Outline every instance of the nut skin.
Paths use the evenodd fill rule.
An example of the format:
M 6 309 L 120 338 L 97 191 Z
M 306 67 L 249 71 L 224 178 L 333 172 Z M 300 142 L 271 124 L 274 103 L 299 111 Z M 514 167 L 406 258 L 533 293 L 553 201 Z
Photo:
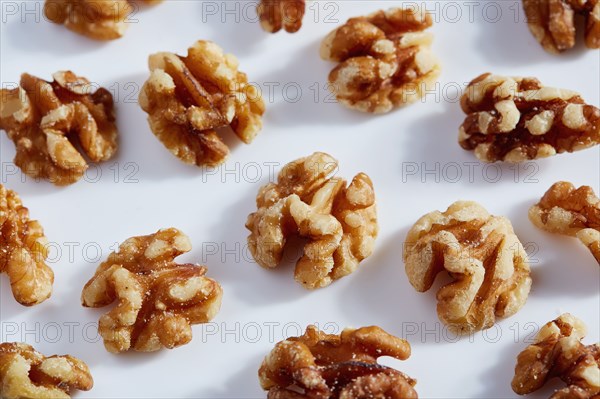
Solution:
M 303 18 L 305 14 L 306 0 L 261 0 L 257 7 L 257 13 L 259 17 L 261 26 L 264 30 L 270 33 L 275 33 L 283 29 L 289 33 L 295 33 L 301 28 Z
M 473 80 L 468 86 L 461 100 L 462 109 L 467 115 L 459 130 L 459 143 L 463 149 L 474 151 L 477 158 L 485 162 L 503 161 L 515 163 L 552 156 L 559 153 L 579 151 L 600 144 L 600 109 L 586 103 L 576 92 L 546 87 L 536 78 L 506 77 L 486 73 Z
M 556 391 L 549 399 L 597 399 L 600 394 L 600 344 L 585 345 L 581 342 L 587 333 L 583 322 L 570 314 L 566 313 L 555 320 L 548 323 L 540 330 L 534 343 L 519 354 L 512 384 L 513 391 L 521 396 L 537 391 L 553 378 L 559 378 L 567 384 L 567 388 Z
M 68 355 L 45 357 L 29 345 L 22 343 L 1 343 L 0 348 L 0 394 L 2 398 L 11 399 L 25 399 L 29 398 L 44 399 L 69 399 L 70 391 L 75 390 L 89 391 L 93 386 L 93 380 L 88 367 L 83 361 Z
M 114 155 L 117 149 L 117 130 L 115 122 L 112 96 L 108 90 L 100 88 L 92 92 L 93 85 L 85 78 L 78 76 L 70 71 L 62 71 L 53 74 L 54 82 L 48 82 L 28 74 L 22 74 L 20 82 L 20 86 L 12 90 L 4 89 L 0 90 L 0 129 L 5 130 L 16 147 L 15 163 L 26 174 L 37 179 L 45 179 L 59 186 L 69 185 L 79 180 L 88 168 L 88 164 L 83 155 L 93 162 L 106 161 Z M 82 154 L 77 148 L 81 148 Z
M 307 289 L 323 288 L 336 280 L 354 272 L 362 261 L 371 255 L 378 232 L 375 198 L 372 182 L 366 174 L 360 172 L 348 186 L 343 179 L 331 176 L 337 168 L 337 161 L 326 153 L 315 153 L 307 157 L 296 160 L 286 165 L 279 174 L 277 183 L 270 183 L 260 188 L 256 201 L 258 210 L 249 215 L 246 226 L 251 233 L 248 237 L 249 249 L 257 263 L 265 268 L 274 268 L 280 265 L 287 240 L 296 235 L 307 239 L 303 254 L 296 264 L 295 279 Z
M 404 259 L 407 276 L 411 284 L 419 292 L 424 292 L 430 289 L 437 275 L 443 271 L 447 271 L 454 281 L 443 286 L 437 293 L 438 304 L 437 309 L 439 319 L 451 329 L 459 333 L 470 333 L 491 327 L 495 323 L 496 317 L 509 317 L 522 308 L 528 296 L 532 282 L 526 252 L 514 232 L 510 221 L 503 217 L 492 216 L 480 205 L 474 202 L 458 201 L 453 204 L 444 212 L 434 211 L 420 218 L 408 233 L 405 243 Z
M 341 104 L 359 111 L 371 113 L 387 113 L 393 109 L 419 100 L 436 82 L 441 69 L 438 61 L 429 48 L 434 36 L 424 31 L 432 25 L 431 15 L 419 9 L 407 9 L 393 8 L 386 11 L 379 11 L 363 17 L 351 18 L 343 25 L 330 33 L 322 42 L 320 51 L 322 59 L 339 63 L 329 74 L 330 88 Z
M 537 204 L 531 207 L 529 211 L 529 217 L 533 224 L 542 229 L 551 233 L 575 236 L 588 247 L 600 266 L 600 200 L 589 185 L 576 188 L 572 183 L 561 181 L 552 185 Z
M 158 350 L 164 347 L 169 349 L 186 344 L 192 340 L 191 325 L 208 322 L 216 315 L 220 308 L 222 296 L 222 288 L 217 282 L 205 276 L 207 268 L 190 264 L 178 264 L 173 260 L 178 256 L 191 250 L 189 239 L 177 229 L 172 228 L 160 230 L 153 235 L 130 238 L 120 245 L 119 251 L 111 254 L 107 260 L 99 266 L 94 276 L 85 286 L 82 292 L 82 306 L 98 308 L 106 306 L 118 300 L 117 306 L 100 318 L 98 330 L 104 341 L 105 347 L 109 352 L 118 353 L 132 349 L 136 351 L 149 352 Z
M 169 151 L 185 163 L 201 166 L 215 166 L 224 162 L 229 154 L 229 149 L 216 132 L 221 129 L 230 127 L 242 142 L 250 144 L 262 128 L 262 116 L 265 111 L 265 106 L 259 91 L 249 83 L 246 75 L 238 70 L 238 61 L 233 55 L 227 54 L 215 43 L 207 41 L 198 41 L 189 49 L 186 57 L 165 52 L 151 55 L 149 59 L 151 75 L 142 88 L 139 98 L 140 107 L 147 113 L 150 126 L 153 132 Z
M 419 397 L 413 387 L 417 382 L 397 370 L 377 364 L 377 359 L 382 356 L 389 356 L 403 361 L 410 357 L 410 346 L 407 341 L 393 336 L 376 326 L 353 329 L 346 329 L 339 335 L 325 334 L 312 325 L 307 327 L 305 334 L 299 337 L 292 337 L 278 343 L 264 360 L 259 370 L 259 378 L 262 388 L 268 392 L 268 399 L 293 399 L 298 398 L 325 399 L 390 398 L 388 399 L 415 398 Z
M 51 297 L 54 274 L 52 270 L 45 262 L 48 255 L 47 241 L 42 228 L 38 221 L 30 220 L 28 209 L 24 207 L 17 193 L 4 187 L 0 183 L 0 273 L 8 273 L 14 298 L 23 306 L 32 306 L 40 303 Z

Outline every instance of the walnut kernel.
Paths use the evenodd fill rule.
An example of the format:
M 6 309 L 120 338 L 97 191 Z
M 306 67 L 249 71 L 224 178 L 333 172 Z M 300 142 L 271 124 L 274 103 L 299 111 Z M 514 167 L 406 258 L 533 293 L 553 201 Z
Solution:
M 264 30 L 271 33 L 275 33 L 283 29 L 289 33 L 295 33 L 301 28 L 306 6 L 305 4 L 306 0 L 260 0 L 257 10 L 261 25 Z

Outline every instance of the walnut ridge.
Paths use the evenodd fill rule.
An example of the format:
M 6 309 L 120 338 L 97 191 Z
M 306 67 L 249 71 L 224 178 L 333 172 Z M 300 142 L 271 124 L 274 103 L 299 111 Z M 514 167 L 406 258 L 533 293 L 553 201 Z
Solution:
M 219 310 L 222 296 L 222 288 L 217 282 L 205 276 L 207 268 L 191 264 L 178 264 L 173 260 L 178 256 L 191 250 L 190 240 L 185 235 L 176 229 L 162 229 L 153 235 L 130 238 L 120 245 L 119 251 L 111 254 L 106 261 L 99 266 L 94 276 L 85 286 L 82 293 L 82 304 L 86 307 L 104 307 L 118 300 L 117 306 L 100 318 L 98 329 L 107 350 L 114 353 L 124 352 L 130 349 L 147 352 L 159 350 L 163 347 L 172 348 L 186 344 L 192 339 L 191 325 L 209 322 Z
M 259 370 L 259 378 L 262 388 L 268 392 L 268 399 L 293 399 L 297 398 L 318 399 L 362 399 L 375 398 L 398 399 L 413 399 L 419 397 L 414 389 L 416 381 L 396 370 L 376 363 L 379 357 L 388 356 L 404 361 L 410 357 L 411 350 L 409 342 L 386 333 L 380 328 L 375 326 L 356 329 L 346 329 L 339 335 L 331 335 L 320 331 L 314 326 L 308 326 L 304 335 L 290 338 L 276 344 L 275 348 L 266 356 Z
M 271 33 L 275 33 L 283 29 L 289 33 L 295 33 L 301 28 L 306 6 L 306 0 L 261 0 L 257 8 L 257 12 L 259 17 L 262 28 L 266 31 Z
M 406 239 L 404 257 L 406 272 L 410 282 L 418 292 L 424 292 L 430 289 L 438 273 L 446 270 L 454 281 L 443 286 L 437 293 L 438 304 L 437 311 L 441 321 L 457 332 L 468 333 L 488 328 L 494 324 L 497 317 L 507 317 L 514 314 L 523 307 L 530 291 L 531 284 L 530 271 L 526 252 L 514 232 L 510 221 L 503 217 L 492 216 L 480 205 L 474 202 L 460 201 L 454 203 L 444 212 L 435 211 L 424 216 L 416 222 L 409 232 Z
M 296 160 L 286 165 L 279 174 L 277 183 L 269 183 L 260 189 L 257 198 L 257 211 L 249 215 L 246 226 L 251 233 L 248 237 L 249 251 L 260 266 L 267 268 L 276 268 L 281 262 L 287 239 L 293 236 L 299 236 L 307 239 L 302 256 L 296 264 L 295 279 L 307 289 L 324 287 L 356 270 L 360 262 L 371 255 L 378 230 L 374 190 L 371 180 L 364 172 L 356 175 L 348 187 L 345 180 L 331 176 L 337 168 L 337 161 L 326 153 L 315 153 L 307 157 Z
M 568 90 L 545 87 L 535 78 L 515 78 L 498 76 L 487 73 L 476 78 L 468 86 L 461 100 L 461 106 L 467 116 L 459 131 L 459 142 L 462 148 L 474 151 L 477 158 L 485 162 L 505 161 L 514 163 L 546 157 L 565 152 L 574 152 L 600 144 L 600 110 L 596 107 L 586 104 L 579 94 Z
M 425 95 L 426 91 L 433 87 L 440 73 L 440 64 L 430 49 L 433 39 L 433 35 L 424 31 L 432 25 L 432 16 L 426 12 L 418 9 L 407 9 L 393 8 L 386 11 L 378 11 L 364 17 L 351 18 L 346 23 L 329 34 L 322 43 L 320 52 L 322 59 L 340 63 L 329 74 L 330 87 L 340 103 L 350 108 L 365 112 L 378 113 L 386 113 L 397 107 L 415 102 Z
M 148 118 L 152 131 L 168 150 L 184 162 L 189 164 L 213 166 L 223 163 L 229 154 L 229 150 L 216 131 L 229 126 L 243 143 L 250 144 L 262 128 L 261 118 L 265 110 L 265 106 L 259 91 L 249 83 L 246 75 L 238 70 L 238 60 L 232 55 L 223 53 L 222 49 L 214 43 L 206 41 L 198 41 L 189 49 L 186 57 L 164 52 L 151 55 L 149 61 L 151 75 L 144 85 L 139 97 L 139 102 L 143 110 L 149 114 Z

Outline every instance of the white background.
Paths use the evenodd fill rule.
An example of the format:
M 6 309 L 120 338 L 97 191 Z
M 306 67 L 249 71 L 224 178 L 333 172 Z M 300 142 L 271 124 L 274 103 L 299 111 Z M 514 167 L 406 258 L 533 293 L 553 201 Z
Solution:
M 43 20 L 40 3 L 2 1 L 1 46 L 1 82 L 7 86 L 26 71 L 48 80 L 56 70 L 70 69 L 114 91 L 121 143 L 116 159 L 91 168 L 85 180 L 63 189 L 12 173 L 13 144 L 1 134 L 2 183 L 20 193 L 33 218 L 40 219 L 53 246 L 54 294 L 50 300 L 33 308 L 23 308 L 14 302 L 6 276 L 1 279 L 2 341 L 27 341 L 46 354 L 69 353 L 87 361 L 94 375 L 95 389 L 77 396 L 83 398 L 264 398 L 256 374 L 263 356 L 285 335 L 299 334 L 298 327 L 316 322 L 333 327 L 377 325 L 410 340 L 414 353 L 408 361 L 391 363 L 418 380 L 417 389 L 422 398 L 514 398 L 510 385 L 516 356 L 537 328 L 566 310 L 582 318 L 589 326 L 588 344 L 599 339 L 599 268 L 587 250 L 575 239 L 549 235 L 536 229 L 527 219 L 527 210 L 555 181 L 563 179 L 599 189 L 599 147 L 515 167 L 498 164 L 486 167 L 457 145 L 457 129 L 464 117 L 456 100 L 461 87 L 483 72 L 536 76 L 548 85 L 578 90 L 589 103 L 599 105 L 599 53 L 579 47 L 559 57 L 545 53 L 527 30 L 518 1 L 482 2 L 425 2 L 436 18 L 434 49 L 444 64 L 439 88 L 422 102 L 383 116 L 364 115 L 327 102 L 326 77 L 333 65 L 318 58 L 319 41 L 342 20 L 403 2 L 363 1 L 313 2 L 300 33 L 268 35 L 257 25 L 252 2 L 168 1 L 137 13 L 124 39 L 99 44 Z M 247 215 L 255 209 L 254 198 L 260 186 L 273 178 L 270 163 L 281 165 L 315 151 L 326 151 L 340 160 L 340 174 L 348 178 L 363 170 L 375 181 L 381 231 L 374 254 L 352 275 L 316 292 L 307 292 L 292 280 L 294 258 L 276 271 L 266 271 L 255 265 L 245 250 Z M 427 293 L 417 294 L 407 281 L 401 257 L 404 236 L 419 216 L 436 209 L 443 210 L 456 199 L 478 200 L 493 214 L 509 216 L 517 233 L 532 255 L 533 288 L 526 306 L 516 316 L 501 321 L 489 331 L 457 340 L 437 321 L 435 294 L 443 278 Z M 117 242 L 173 225 L 190 236 L 195 249 L 179 260 L 203 263 L 224 288 L 223 307 L 212 325 L 194 327 L 194 340 L 184 347 L 147 354 L 132 353 L 115 355 L 106 352 L 90 324 L 108 309 L 91 310 L 80 307 L 80 290 Z M 183 53 L 197 39 L 213 40 L 240 59 L 242 69 L 264 89 L 267 105 L 263 131 L 251 145 L 240 144 L 227 132 L 233 153 L 226 164 L 215 171 L 186 166 L 167 152 L 149 130 L 144 112 L 136 105 L 137 91 L 148 76 L 146 57 L 157 50 Z M 534 396 L 545 399 L 559 383 L 554 383 Z M 405 173 L 416 166 L 420 170 L 412 176 Z M 267 86 L 274 86 L 272 99 L 267 93 Z

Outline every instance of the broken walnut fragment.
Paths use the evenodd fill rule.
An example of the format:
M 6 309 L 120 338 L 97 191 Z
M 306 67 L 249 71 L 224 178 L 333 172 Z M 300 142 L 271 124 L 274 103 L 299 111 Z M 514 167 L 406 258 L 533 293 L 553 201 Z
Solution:
M 575 236 L 588 247 L 600 266 L 600 200 L 590 186 L 582 186 L 576 189 L 571 183 L 562 181 L 556 183 L 544 194 L 539 203 L 530 208 L 529 217 L 533 224 L 539 228 L 552 233 Z
M 82 306 L 98 308 L 106 306 L 118 300 L 117 306 L 100 318 L 98 328 L 107 350 L 113 353 L 123 352 L 130 349 L 147 352 L 159 350 L 163 347 L 172 348 L 186 344 L 192 340 L 191 325 L 209 322 L 219 310 L 222 296 L 222 288 L 217 282 L 205 276 L 207 268 L 191 264 L 178 264 L 173 260 L 178 256 L 191 250 L 189 238 L 175 228 L 161 230 L 151 235 L 130 238 L 120 245 L 118 252 L 112 253 L 105 262 L 100 265 L 94 276 L 85 286 L 82 293 Z
M 581 341 L 586 336 L 586 328 L 583 322 L 570 314 L 566 313 L 541 328 L 534 343 L 519 354 L 512 384 L 513 391 L 520 395 L 526 395 L 536 391 L 543 387 L 550 379 L 559 378 L 567 384 L 566 388 L 556 391 L 549 399 L 597 399 L 600 395 L 600 343 L 585 346 Z
M 461 106 L 467 116 L 459 131 L 459 143 L 463 149 L 474 151 L 477 158 L 485 162 L 503 161 L 516 163 L 546 157 L 565 152 L 573 152 L 600 144 L 600 110 L 596 107 L 586 104 L 579 94 L 568 90 L 545 87 L 536 78 L 515 78 L 498 76 L 486 73 L 473 80 L 468 86 L 461 100 Z
M 295 33 L 301 28 L 306 6 L 306 0 L 260 0 L 257 10 L 261 25 L 264 30 L 271 33 L 275 33 L 283 29 L 289 33 Z
M 309 326 L 304 335 L 279 342 L 264 360 L 259 371 L 259 378 L 262 388 L 268 392 L 268 399 L 367 399 L 374 398 L 397 399 L 414 399 L 419 397 L 414 389 L 416 381 L 397 370 L 378 364 L 377 358 L 387 356 L 402 360 L 408 359 L 411 351 L 410 344 L 406 341 L 389 334 L 380 328 L 375 326 L 356 329 L 346 329 L 339 335 L 331 335 L 320 331 L 314 326 Z
M 68 355 L 46 357 L 29 345 L 22 343 L 1 343 L 0 348 L 0 397 L 10 399 L 69 399 L 71 391 L 76 390 L 89 391 L 93 386 L 93 380 L 88 367 L 83 361 Z
M 260 92 L 249 83 L 246 75 L 238 70 L 238 61 L 233 55 L 224 53 L 217 44 L 207 41 L 199 41 L 189 48 L 187 57 L 165 52 L 151 55 L 149 61 L 151 75 L 144 85 L 140 94 L 139 102 L 144 111 L 148 113 L 148 118 L 152 131 L 171 153 L 186 163 L 201 166 L 215 166 L 224 162 L 230 150 L 217 134 L 218 129 L 230 127 L 240 140 L 247 144 L 251 143 L 262 127 L 262 118 L 265 108 Z
M 274 268 L 280 265 L 287 240 L 294 236 L 299 236 L 307 240 L 301 259 L 296 264 L 295 279 L 307 289 L 321 288 L 355 271 L 361 262 L 372 253 L 378 230 L 374 190 L 370 178 L 364 173 L 357 174 L 349 185 L 341 178 L 332 176 L 337 169 L 337 161 L 326 153 L 315 153 L 307 157 L 296 160 L 286 165 L 279 174 L 277 183 L 269 183 L 260 189 L 256 200 L 258 211 L 249 215 L 246 226 L 252 232 L 248 237 L 249 249 L 259 265 L 266 268 Z
M 432 25 L 432 16 L 421 9 L 407 9 L 393 8 L 386 11 L 379 11 L 364 17 L 351 18 L 346 23 L 329 34 L 322 43 L 320 52 L 322 59 L 340 63 L 329 74 L 330 87 L 340 103 L 350 108 L 365 112 L 376 113 L 386 113 L 393 109 L 419 100 L 435 85 L 441 69 L 437 59 L 430 50 L 433 35 L 424 31 Z
M 492 216 L 480 205 L 474 202 L 460 201 L 454 203 L 444 212 L 435 211 L 424 216 L 416 222 L 409 232 L 406 239 L 404 257 L 406 272 L 410 282 L 418 292 L 424 292 L 430 289 L 438 273 L 446 270 L 454 281 L 443 286 L 437 293 L 438 304 L 437 311 L 441 321 L 455 331 L 462 333 L 468 333 L 492 327 L 497 317 L 510 317 L 523 307 L 528 296 L 532 282 L 526 252 L 514 232 L 510 221 L 503 217 Z

